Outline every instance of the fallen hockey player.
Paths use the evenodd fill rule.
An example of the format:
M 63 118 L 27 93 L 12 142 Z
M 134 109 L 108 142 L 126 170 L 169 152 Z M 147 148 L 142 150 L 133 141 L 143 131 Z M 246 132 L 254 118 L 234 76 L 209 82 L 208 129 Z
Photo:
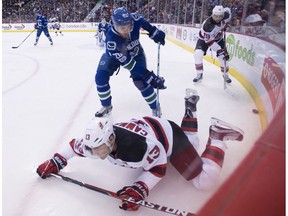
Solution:
M 137 119 L 132 119 L 126 122 L 112 123 L 109 118 L 94 118 L 89 122 L 83 137 L 76 139 L 72 139 L 66 149 L 55 153 L 53 157 L 40 165 L 37 169 L 39 176 L 44 179 L 50 176 L 51 173 L 57 173 L 67 165 L 67 161 L 74 156 L 78 156 L 98 159 L 99 158 L 103 160 L 107 158 L 113 164 L 130 168 L 142 168 L 144 172 L 135 180 L 133 185 L 125 186 L 116 193 L 122 200 L 119 207 L 124 210 L 135 211 L 139 209 L 139 205 L 123 200 L 130 197 L 136 200 L 144 200 L 148 195 L 151 190 L 166 174 L 167 164 L 168 159 L 177 170 L 187 181 L 191 180 L 197 189 L 205 190 L 214 187 L 220 175 L 221 168 L 223 164 L 226 147 L 225 141 L 243 141 L 243 131 L 235 126 L 215 118 L 211 118 L 211 125 L 209 129 L 209 137 L 204 151 L 200 156 L 196 150 L 199 144 L 198 133 L 198 125 L 196 111 L 196 105 L 200 98 L 196 91 L 191 89 L 187 89 L 185 100 L 185 114 L 181 123 L 181 127 L 172 121 L 154 117 L 145 117 Z

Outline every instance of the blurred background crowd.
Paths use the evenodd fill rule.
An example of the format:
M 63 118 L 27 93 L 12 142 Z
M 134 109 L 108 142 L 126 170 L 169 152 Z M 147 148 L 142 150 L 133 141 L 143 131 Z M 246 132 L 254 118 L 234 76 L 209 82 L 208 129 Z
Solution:
M 61 22 L 100 22 L 102 18 L 110 19 L 113 8 L 120 6 L 126 6 L 130 12 L 139 11 L 150 23 L 160 23 L 173 24 L 185 26 L 200 26 L 207 17 L 211 15 L 212 10 L 215 5 L 220 5 L 231 8 L 232 14 L 231 27 L 230 31 L 234 32 L 247 34 L 259 37 L 265 37 L 285 46 L 285 31 L 286 13 L 285 0 L 2 0 L 2 23 L 31 23 L 35 22 L 35 18 L 34 9 L 40 9 L 48 19 L 50 18 L 56 18 Z

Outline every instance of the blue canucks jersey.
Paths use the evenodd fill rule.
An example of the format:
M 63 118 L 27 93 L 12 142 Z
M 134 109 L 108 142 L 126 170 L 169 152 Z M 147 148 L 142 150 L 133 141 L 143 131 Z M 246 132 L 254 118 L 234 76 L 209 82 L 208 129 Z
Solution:
M 106 22 L 104 26 L 101 21 L 98 26 L 98 31 L 99 33 L 103 31 L 105 34 L 106 34 L 109 28 L 109 24 L 107 23 Z
M 132 73 L 138 74 L 146 70 L 146 65 L 141 64 L 137 64 L 133 58 L 140 54 L 141 56 L 144 52 L 139 40 L 140 34 L 140 29 L 142 28 L 150 33 L 152 33 L 155 27 L 154 27 L 139 14 L 137 13 L 131 13 L 133 20 L 133 25 L 132 30 L 130 33 L 129 38 L 124 38 L 119 35 L 113 26 L 108 31 L 106 37 L 106 53 L 111 56 L 125 68 L 129 70 Z
M 36 19 L 37 26 L 38 30 L 40 28 L 47 28 L 48 23 L 47 18 L 43 15 L 39 16 L 37 16 Z

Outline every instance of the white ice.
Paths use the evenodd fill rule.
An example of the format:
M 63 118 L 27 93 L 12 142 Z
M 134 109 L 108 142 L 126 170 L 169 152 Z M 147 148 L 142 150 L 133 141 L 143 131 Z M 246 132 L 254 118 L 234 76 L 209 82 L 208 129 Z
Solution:
M 31 35 L 17 50 L 11 48 L 18 45 L 29 33 L 3 33 L 2 43 L 3 73 L 2 99 L 3 131 L 2 147 L 3 151 L 3 216 L 32 216 L 47 215 L 52 216 L 67 215 L 71 216 L 110 215 L 116 216 L 129 215 L 142 216 L 166 215 L 161 212 L 142 207 L 138 212 L 128 213 L 118 208 L 119 200 L 110 197 L 58 179 L 52 178 L 42 180 L 35 172 L 38 165 L 48 159 L 73 138 L 82 136 L 87 122 L 101 106 L 98 98 L 94 81 L 95 72 L 103 49 L 98 48 L 92 33 L 64 33 L 64 37 L 52 35 L 55 46 L 50 46 L 48 39 L 42 35 L 37 46 L 33 46 L 35 34 Z M 162 108 L 163 116 L 180 124 L 184 111 L 184 96 L 186 88 L 192 88 L 197 90 L 200 96 L 198 107 L 199 133 L 201 143 L 199 154 L 203 152 L 207 139 L 211 116 L 219 118 L 241 128 L 245 133 L 243 142 L 227 142 L 227 149 L 220 183 L 216 184 L 214 190 L 205 192 L 196 190 L 191 183 L 184 180 L 173 167 L 169 166 L 168 173 L 163 179 L 150 193 L 147 201 L 166 206 L 195 213 L 207 200 L 233 171 L 249 151 L 261 133 L 259 117 L 251 111 L 255 106 L 249 95 L 236 79 L 232 78 L 232 84 L 228 86 L 230 94 L 223 90 L 223 79 L 217 66 L 204 62 L 205 69 L 203 82 L 195 86 L 192 81 L 195 75 L 193 54 L 167 40 L 166 45 L 161 47 L 160 56 L 160 75 L 166 78 L 167 89 L 160 92 L 160 100 Z M 132 183 L 142 170 L 132 170 L 112 165 L 107 161 L 78 158 L 73 158 L 68 162 L 68 166 L 61 171 L 62 174 L 93 185 L 114 191 Z M 120 73 L 111 77 L 111 84 L 114 107 L 112 117 L 113 121 L 120 121 L 151 114 L 149 107 L 132 83 L 127 70 L 121 68 Z M 148 69 L 157 71 L 157 45 L 144 34 L 140 39 L 147 56 Z

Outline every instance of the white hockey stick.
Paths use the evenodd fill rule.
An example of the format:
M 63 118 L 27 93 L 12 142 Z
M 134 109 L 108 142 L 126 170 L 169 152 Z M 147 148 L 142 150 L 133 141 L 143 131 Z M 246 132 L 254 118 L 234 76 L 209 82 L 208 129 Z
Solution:
M 136 200 L 131 197 L 127 198 L 123 200 L 125 201 L 139 205 L 148 208 L 159 211 L 161 212 L 179 216 L 193 216 L 196 214 L 176 209 L 169 207 L 164 206 L 157 204 L 156 204 L 142 200 Z M 116 193 L 105 189 L 88 184 L 59 174 L 53 174 L 53 173 L 49 175 L 65 181 L 68 182 L 78 185 L 91 190 L 98 192 L 111 197 L 122 200 Z

